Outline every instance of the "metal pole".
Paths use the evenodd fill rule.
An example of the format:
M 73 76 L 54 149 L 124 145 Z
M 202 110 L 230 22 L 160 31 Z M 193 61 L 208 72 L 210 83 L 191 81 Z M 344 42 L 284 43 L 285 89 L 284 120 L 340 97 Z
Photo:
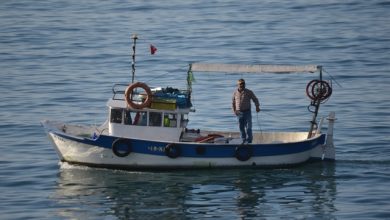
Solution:
M 313 101 L 312 105 L 315 107 L 315 111 L 314 111 L 312 120 L 310 122 L 311 124 L 310 129 L 308 133 L 308 138 L 311 138 L 313 135 L 313 130 L 318 128 L 317 122 L 317 118 L 316 120 L 318 114 L 321 102 L 321 97 L 318 97 L 318 99 Z M 322 66 L 319 66 L 320 74 L 319 79 L 320 77 L 320 81 L 322 81 Z M 321 87 L 320 89 L 322 89 Z
M 133 51 L 132 60 L 132 83 L 134 83 L 135 73 L 135 62 L 136 46 L 136 40 L 138 39 L 137 34 L 133 34 L 132 37 L 133 41 L 133 45 L 132 47 Z
M 314 111 L 312 120 L 310 122 L 311 124 L 310 129 L 308 134 L 308 138 L 311 138 L 313 134 L 313 130 L 316 129 L 317 129 L 317 124 L 316 120 L 318 113 L 321 101 L 319 100 L 315 100 L 313 104 L 314 107 L 315 105 L 315 111 Z

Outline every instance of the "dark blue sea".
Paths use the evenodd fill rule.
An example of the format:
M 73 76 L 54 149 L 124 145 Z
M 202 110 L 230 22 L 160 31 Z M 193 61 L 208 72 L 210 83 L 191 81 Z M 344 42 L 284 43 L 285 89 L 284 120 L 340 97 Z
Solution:
M 250 0 L 246 1 L 192 1 L 142 1 L 18 0 L 0 1 L 0 219 L 390 219 L 390 1 L 383 0 L 263 1 Z M 136 62 L 136 79 L 152 86 L 169 86 L 185 88 L 188 63 L 195 62 L 254 64 L 315 64 L 324 66 L 324 78 L 332 81 L 333 95 L 320 109 L 320 117 L 334 110 L 337 118 L 334 136 L 337 158 L 336 162 L 322 162 L 305 164 L 297 167 L 273 169 L 246 169 L 158 172 L 135 172 L 89 168 L 60 164 L 57 155 L 40 124 L 40 120 L 51 119 L 83 124 L 101 124 L 107 117 L 106 100 L 112 96 L 111 89 L 114 83 L 129 83 L 131 79 L 132 34 L 138 34 Z M 195 73 L 193 101 L 196 111 L 191 115 L 189 128 L 238 129 L 230 108 L 232 93 L 238 78 L 245 78 L 248 86 L 260 99 L 262 111 L 253 117 L 253 130 L 304 131 L 309 129 L 312 114 L 306 110 L 311 101 L 305 95 L 306 84 L 318 74 L 251 74 Z M 156 55 L 150 55 L 150 43 L 158 49 Z

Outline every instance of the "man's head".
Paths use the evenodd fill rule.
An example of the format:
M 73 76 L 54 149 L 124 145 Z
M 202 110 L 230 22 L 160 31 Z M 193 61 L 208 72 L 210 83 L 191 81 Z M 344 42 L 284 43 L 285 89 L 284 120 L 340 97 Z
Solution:
M 245 80 L 244 79 L 240 79 L 237 81 L 237 85 L 240 91 L 244 89 L 245 89 Z

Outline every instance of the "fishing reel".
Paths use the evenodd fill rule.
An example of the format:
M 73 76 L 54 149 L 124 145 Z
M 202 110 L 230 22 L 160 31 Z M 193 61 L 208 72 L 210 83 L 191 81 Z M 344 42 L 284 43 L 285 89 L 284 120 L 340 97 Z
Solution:
M 323 103 L 331 96 L 332 92 L 332 88 L 330 84 L 326 81 L 320 80 L 313 80 L 309 82 L 306 87 L 306 93 L 309 98 L 314 102 L 318 102 Z
M 308 111 L 313 113 L 317 112 L 320 104 L 324 103 L 328 100 L 332 93 L 332 88 L 330 84 L 326 81 L 320 80 L 312 80 L 307 84 L 306 91 L 307 96 L 311 99 L 311 103 L 308 107 Z

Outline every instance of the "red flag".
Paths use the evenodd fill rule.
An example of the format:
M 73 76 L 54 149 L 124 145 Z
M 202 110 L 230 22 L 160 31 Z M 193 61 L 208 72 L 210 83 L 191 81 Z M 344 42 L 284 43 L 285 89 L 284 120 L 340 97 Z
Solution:
M 150 53 L 153 55 L 156 53 L 157 49 L 154 45 L 150 44 Z

